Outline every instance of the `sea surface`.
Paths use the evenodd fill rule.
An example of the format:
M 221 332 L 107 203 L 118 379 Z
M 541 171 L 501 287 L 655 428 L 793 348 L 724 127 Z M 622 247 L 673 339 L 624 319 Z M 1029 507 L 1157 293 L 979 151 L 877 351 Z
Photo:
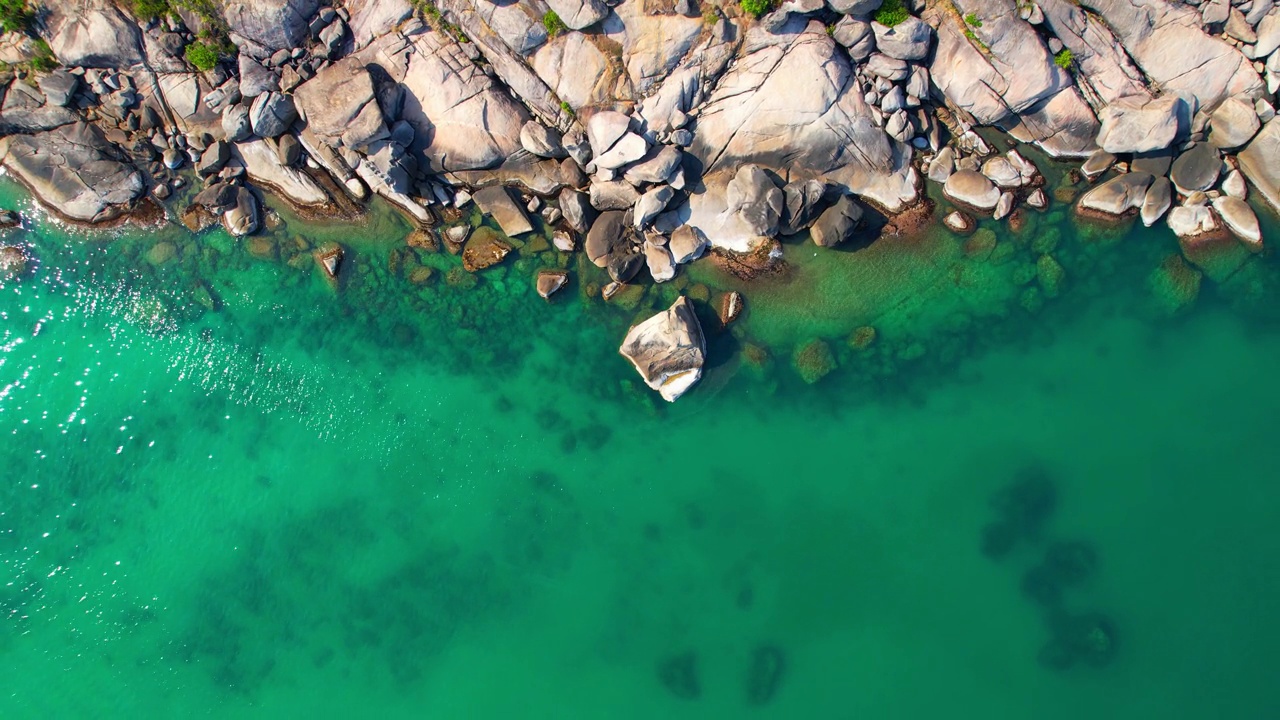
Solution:
M 352 717 L 409 718 L 1260 718 L 1280 716 L 1280 375 L 1280 266 L 1273 255 L 1227 255 L 1193 300 L 1171 298 L 1161 268 L 1190 283 L 1175 240 L 1164 228 L 1079 226 L 1061 201 L 1016 233 L 992 225 L 975 241 L 940 232 L 828 250 L 789 240 L 785 275 L 742 284 L 702 261 L 662 288 L 637 287 L 607 304 L 596 297 L 603 273 L 532 238 L 501 266 L 469 277 L 452 254 L 406 249 L 404 220 L 380 204 L 358 221 L 306 221 L 277 206 L 273 230 L 254 242 L 164 224 L 82 231 L 44 216 L 14 182 L 0 178 L 0 206 L 21 210 L 25 227 L 0 234 L 32 255 L 29 271 L 0 288 L 0 718 Z M 616 349 L 630 324 L 667 306 L 680 292 L 695 298 L 708 336 L 708 370 L 699 386 L 670 406 L 647 389 Z M 547 303 L 532 292 L 533 272 L 557 265 L 575 270 L 571 286 Z M 347 250 L 342 281 L 330 284 L 311 261 L 311 249 L 336 240 Z M 714 307 L 725 290 L 743 289 L 748 313 L 723 330 Z M 1040 256 L 1054 256 L 1065 278 L 1046 277 Z M 1264 216 L 1267 241 L 1280 242 L 1275 216 Z

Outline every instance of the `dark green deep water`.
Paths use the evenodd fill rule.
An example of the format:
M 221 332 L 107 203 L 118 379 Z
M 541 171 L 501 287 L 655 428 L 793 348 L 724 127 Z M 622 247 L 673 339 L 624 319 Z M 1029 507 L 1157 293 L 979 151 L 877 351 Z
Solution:
M 1058 204 L 1018 238 L 1001 229 L 999 261 L 965 257 L 963 239 L 885 240 L 856 252 L 787 245 L 793 275 L 747 290 L 748 315 L 724 333 L 703 303 L 711 359 L 701 386 L 670 407 L 645 388 L 615 349 L 630 322 L 671 302 L 677 286 L 648 291 L 628 309 L 581 299 L 587 271 L 550 305 L 531 292 L 535 267 L 574 260 L 524 251 L 464 290 L 444 280 L 458 260 L 444 253 L 388 263 L 407 228 L 383 207 L 359 224 L 308 225 L 290 215 L 263 247 L 278 259 L 261 261 L 219 230 L 193 238 L 175 227 L 72 231 L 42 217 L 14 184 L 2 181 L 0 205 L 25 211 L 29 227 L 0 236 L 38 257 L 30 273 L 0 291 L 0 718 L 324 717 L 1259 718 L 1280 715 L 1276 668 L 1280 666 L 1280 463 L 1276 451 L 1280 398 L 1280 266 L 1272 256 L 1253 257 L 1224 284 L 1205 279 L 1193 308 L 1171 317 L 1148 277 L 1178 246 L 1163 228 L 1076 229 Z M 1093 553 L 1092 572 L 1055 570 L 1056 602 L 1024 589 L 1024 574 L 1065 541 Z M 303 256 L 290 267 L 295 237 L 346 242 L 352 271 L 335 291 Z M 1021 481 L 1023 530 L 1007 555 L 983 554 L 982 535 Z M 817 336 L 829 341 L 840 367 L 811 387 L 791 367 L 792 348 Z M 1035 248 L 1050 249 L 1068 273 L 1061 296 L 1046 300 L 1029 274 Z M 1077 640 L 1070 669 L 1047 666 L 1054 628 Z M 776 682 L 749 680 L 761 647 L 781 653 Z M 880 331 L 870 350 L 853 351 L 845 338 L 864 323 Z M 736 285 L 699 266 L 684 291 Z M 158 242 L 173 243 L 177 257 L 156 268 L 145 258 Z M 437 267 L 433 281 L 414 287 L 405 263 Z M 1272 216 L 1265 218 L 1268 241 L 1280 239 Z

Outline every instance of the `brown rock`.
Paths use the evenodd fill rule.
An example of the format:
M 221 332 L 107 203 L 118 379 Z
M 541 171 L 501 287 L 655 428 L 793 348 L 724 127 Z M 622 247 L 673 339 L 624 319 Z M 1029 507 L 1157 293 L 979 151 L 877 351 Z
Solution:
M 849 340 L 849 346 L 856 350 L 863 350 L 869 348 L 876 341 L 878 334 L 877 330 L 871 326 L 862 326 L 855 329 Z
M 547 299 L 566 285 L 568 281 L 568 275 L 567 271 L 561 270 L 541 270 L 536 277 L 536 288 L 537 292 L 542 298 Z
M 724 294 L 721 298 L 719 305 L 719 315 L 722 325 L 727 326 L 739 317 L 745 307 L 742 295 L 736 291 L 732 291 Z
M 774 239 L 768 239 L 748 253 L 740 253 L 714 247 L 709 255 L 716 266 L 742 280 L 752 280 L 761 276 L 780 272 L 786 267 L 782 257 L 780 244 Z
M 181 220 L 184 226 L 192 233 L 198 233 L 218 223 L 218 217 L 211 212 L 203 205 L 199 204 L 195 204 L 188 207 L 181 215 Z
M 271 261 L 276 259 L 276 248 L 274 243 L 268 238 L 260 236 L 252 236 L 247 241 L 247 247 L 250 254 L 257 259 Z
M 434 274 L 434 269 L 426 266 L 420 266 L 410 271 L 408 279 L 414 285 L 424 285 L 430 281 Z
M 462 254 L 464 268 L 469 272 L 476 272 L 493 266 L 501 262 L 512 250 L 513 246 L 501 238 L 497 232 L 487 227 L 481 227 L 476 230 L 466 244 Z
M 981 228 L 965 241 L 963 249 L 966 256 L 980 260 L 985 260 L 990 257 L 997 244 L 997 237 L 994 231 L 987 228 Z
M 329 244 L 316 250 L 314 256 L 316 262 L 329 280 L 336 280 L 341 270 L 344 253 L 343 248 L 335 243 Z
M 429 252 L 434 252 L 438 250 L 438 242 L 436 236 L 431 231 L 423 229 L 418 229 L 411 232 L 406 238 L 406 243 L 408 246 Z
M 1054 189 L 1054 198 L 1059 202 L 1067 204 L 1073 203 L 1077 197 L 1078 191 L 1074 187 L 1062 185 Z
M 19 276 L 27 269 L 27 257 L 21 248 L 13 246 L 0 247 L 0 280 L 8 279 Z
M 166 263 L 174 257 L 175 257 L 177 249 L 172 243 L 165 241 L 161 241 L 152 246 L 146 253 L 146 260 L 152 265 L 158 267 Z

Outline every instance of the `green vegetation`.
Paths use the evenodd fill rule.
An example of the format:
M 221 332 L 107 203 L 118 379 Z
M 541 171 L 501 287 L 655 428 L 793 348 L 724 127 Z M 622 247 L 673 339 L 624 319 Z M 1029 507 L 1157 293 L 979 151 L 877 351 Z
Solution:
M 708 5 L 702 16 L 703 21 L 706 25 L 713 26 L 719 21 L 721 16 L 713 6 Z
M 415 0 L 413 4 L 424 17 L 430 20 L 434 20 L 439 22 L 443 22 L 443 18 L 439 9 L 429 0 Z
M 1057 66 L 1065 70 L 1070 70 L 1074 63 L 1074 57 L 1072 53 L 1069 49 L 1064 48 L 1054 56 L 1054 61 Z
M 561 110 L 565 113 L 571 117 L 575 117 L 576 115 L 573 109 L 567 101 L 561 101 L 560 106 Z
M 985 42 L 978 38 L 971 28 L 966 26 L 964 29 L 964 34 L 967 39 L 985 53 L 990 53 L 990 47 Z
M 132 5 L 133 11 L 138 20 L 145 22 L 168 14 L 172 11 L 167 0 L 133 0 Z
M 214 68 L 218 61 L 218 53 L 214 46 L 200 41 L 195 41 L 187 46 L 184 53 L 186 60 L 194 66 L 197 70 L 204 71 L 208 71 Z
M 965 23 L 970 26 L 975 28 L 979 28 L 983 26 L 982 21 L 973 13 L 968 13 L 964 18 Z
M 33 17 L 33 10 L 27 5 L 26 0 L 0 0 L 0 25 L 4 32 L 20 32 L 25 31 L 30 27 Z
M 437 6 L 430 0 L 412 0 L 413 5 L 422 15 L 425 20 L 436 30 L 451 35 L 461 43 L 467 43 L 471 41 L 462 32 L 460 28 L 446 20 Z
M 48 72 L 58 67 L 59 64 L 54 55 L 50 47 L 45 40 L 41 38 L 37 38 L 35 42 L 36 53 L 29 62 L 31 69 L 40 72 Z
M 893 27 L 905 21 L 910 15 L 901 0 L 884 0 L 879 9 L 875 12 L 873 20 L 887 27 Z
M 549 37 L 553 38 L 562 33 L 568 30 L 568 28 L 563 21 L 554 10 L 548 10 L 542 18 L 542 22 L 547 32 Z
M 773 5 L 773 0 L 740 0 L 740 6 L 744 11 L 757 18 L 761 17 L 772 9 Z

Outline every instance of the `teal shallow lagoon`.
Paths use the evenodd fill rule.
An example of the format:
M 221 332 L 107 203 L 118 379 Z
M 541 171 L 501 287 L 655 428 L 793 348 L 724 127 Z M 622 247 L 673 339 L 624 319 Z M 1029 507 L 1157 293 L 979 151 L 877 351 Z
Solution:
M 1260 257 L 1243 276 L 1260 288 L 1251 294 L 1206 288 L 1191 314 L 1158 320 L 1147 305 L 1146 277 L 1175 243 L 1142 230 L 1106 247 L 1092 247 L 1062 228 L 1073 289 L 1035 316 L 1020 310 L 1013 283 L 957 286 L 878 324 L 889 348 L 896 332 L 937 351 L 873 374 L 842 346 L 839 293 L 827 292 L 801 323 L 785 313 L 786 287 L 759 291 L 740 331 L 712 336 L 712 367 L 700 387 L 671 407 L 655 401 L 615 350 L 631 315 L 570 297 L 544 304 L 515 269 L 456 295 L 439 280 L 417 301 L 364 288 L 362 273 L 337 293 L 314 273 L 253 259 L 219 232 L 199 238 L 200 248 L 225 248 L 216 266 L 184 256 L 153 271 L 144 252 L 174 230 L 68 231 L 39 219 L 22 237 L 40 261 L 29 277 L 1 289 L 0 422 L 5 473 L 0 499 L 0 661 L 3 717 L 343 716 L 434 717 L 1263 717 L 1277 712 L 1273 689 L 1280 626 L 1270 610 L 1280 598 L 1277 462 L 1271 449 L 1280 394 L 1274 371 L 1280 338 L 1268 309 L 1275 261 Z M 1056 539 L 1088 541 L 1099 555 L 1096 576 L 1063 594 L 1069 612 L 1103 611 L 1116 624 L 1116 655 L 1105 668 L 1044 669 L 1036 658 L 1049 636 L 1041 608 L 1021 591 L 1022 576 Z M 1051 476 L 1059 498 L 1038 546 L 1023 544 L 997 563 L 979 550 L 992 495 L 1029 467 Z M 375 215 L 370 224 L 327 228 L 376 274 L 382 245 L 404 231 L 393 216 Z M 842 367 L 815 386 L 800 384 L 788 363 L 792 344 L 817 334 L 835 345 Z M 783 649 L 786 667 L 768 705 L 748 705 L 746 683 L 753 650 L 764 643 Z M 700 697 L 678 698 L 659 681 L 660 662 L 694 652 Z M 773 359 L 757 371 L 739 361 L 736 343 L 761 343 Z M 197 279 L 218 299 L 212 312 L 195 300 Z M 6 184 L 0 205 L 30 207 Z M 786 249 L 803 271 L 802 245 Z

